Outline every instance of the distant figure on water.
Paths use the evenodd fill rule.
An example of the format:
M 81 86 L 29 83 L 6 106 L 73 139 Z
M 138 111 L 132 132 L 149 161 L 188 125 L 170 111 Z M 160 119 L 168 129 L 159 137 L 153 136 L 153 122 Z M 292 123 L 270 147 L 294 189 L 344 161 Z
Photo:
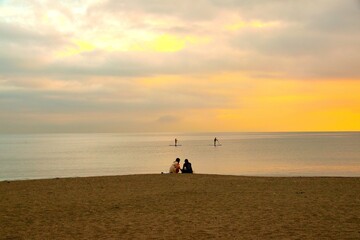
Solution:
M 219 141 L 215 136 L 214 141 L 214 145 L 215 147 L 218 142 L 219 144 Z
M 188 159 L 185 159 L 184 162 L 182 170 L 181 168 L 182 173 L 193 173 L 192 166 L 190 162 L 189 163 Z
M 179 173 L 180 169 L 180 166 L 179 161 L 180 163 L 180 158 L 176 158 L 176 159 L 172 164 L 170 167 L 169 172 L 170 173 Z
M 177 146 L 177 142 L 178 142 L 177 138 L 175 138 L 175 146 Z

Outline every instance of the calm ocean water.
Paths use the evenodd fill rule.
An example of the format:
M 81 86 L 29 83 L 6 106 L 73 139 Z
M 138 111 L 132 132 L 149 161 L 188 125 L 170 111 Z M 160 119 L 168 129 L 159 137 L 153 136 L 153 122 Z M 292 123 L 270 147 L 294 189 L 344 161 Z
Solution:
M 39 134 L 17 135 L 0 135 L 0 180 L 29 179 L 64 177 L 136 174 L 167 172 L 171 163 L 177 157 L 181 158 L 181 165 L 186 157 L 190 160 L 196 173 L 266 176 L 360 176 L 360 132 L 333 132 L 331 133 L 204 133 L 200 134 L 172 133 L 120 134 Z M 222 145 L 217 147 L 212 146 L 214 137 L 217 137 Z M 179 140 L 178 147 L 170 146 L 173 142 L 175 137 Z

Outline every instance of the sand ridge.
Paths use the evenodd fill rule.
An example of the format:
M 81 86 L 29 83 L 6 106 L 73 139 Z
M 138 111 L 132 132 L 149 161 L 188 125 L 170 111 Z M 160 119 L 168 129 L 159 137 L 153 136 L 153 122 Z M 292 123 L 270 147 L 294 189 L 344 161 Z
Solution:
M 289 178 L 275 177 L 253 177 L 189 174 L 160 174 L 156 175 L 140 175 L 76 178 L 0 182 L 0 239 L 195 239 L 360 239 L 360 178 L 323 178 L 293 177 Z

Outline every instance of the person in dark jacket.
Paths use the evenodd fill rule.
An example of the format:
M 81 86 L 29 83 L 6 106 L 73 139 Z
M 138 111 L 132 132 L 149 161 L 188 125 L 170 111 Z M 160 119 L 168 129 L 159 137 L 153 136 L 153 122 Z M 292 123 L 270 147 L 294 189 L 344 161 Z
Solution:
M 188 160 L 189 159 L 185 159 L 184 162 L 182 170 L 181 168 L 182 173 L 193 173 L 192 165 L 191 164 Z

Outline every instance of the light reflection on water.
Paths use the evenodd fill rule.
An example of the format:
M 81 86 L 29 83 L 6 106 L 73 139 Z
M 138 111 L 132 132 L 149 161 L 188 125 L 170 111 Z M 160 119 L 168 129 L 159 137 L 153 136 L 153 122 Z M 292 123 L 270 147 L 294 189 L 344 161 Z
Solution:
M 336 132 L 334 133 L 193 133 L 101 134 L 40 134 L 18 135 L 0 135 L 0 180 L 87 176 L 110 175 L 117 175 L 166 172 L 173 160 L 177 157 L 190 160 L 196 173 L 273 176 L 360 176 L 360 132 Z M 214 148 L 212 140 L 216 136 L 220 141 L 222 146 Z M 172 147 L 175 136 L 179 141 L 180 147 Z

